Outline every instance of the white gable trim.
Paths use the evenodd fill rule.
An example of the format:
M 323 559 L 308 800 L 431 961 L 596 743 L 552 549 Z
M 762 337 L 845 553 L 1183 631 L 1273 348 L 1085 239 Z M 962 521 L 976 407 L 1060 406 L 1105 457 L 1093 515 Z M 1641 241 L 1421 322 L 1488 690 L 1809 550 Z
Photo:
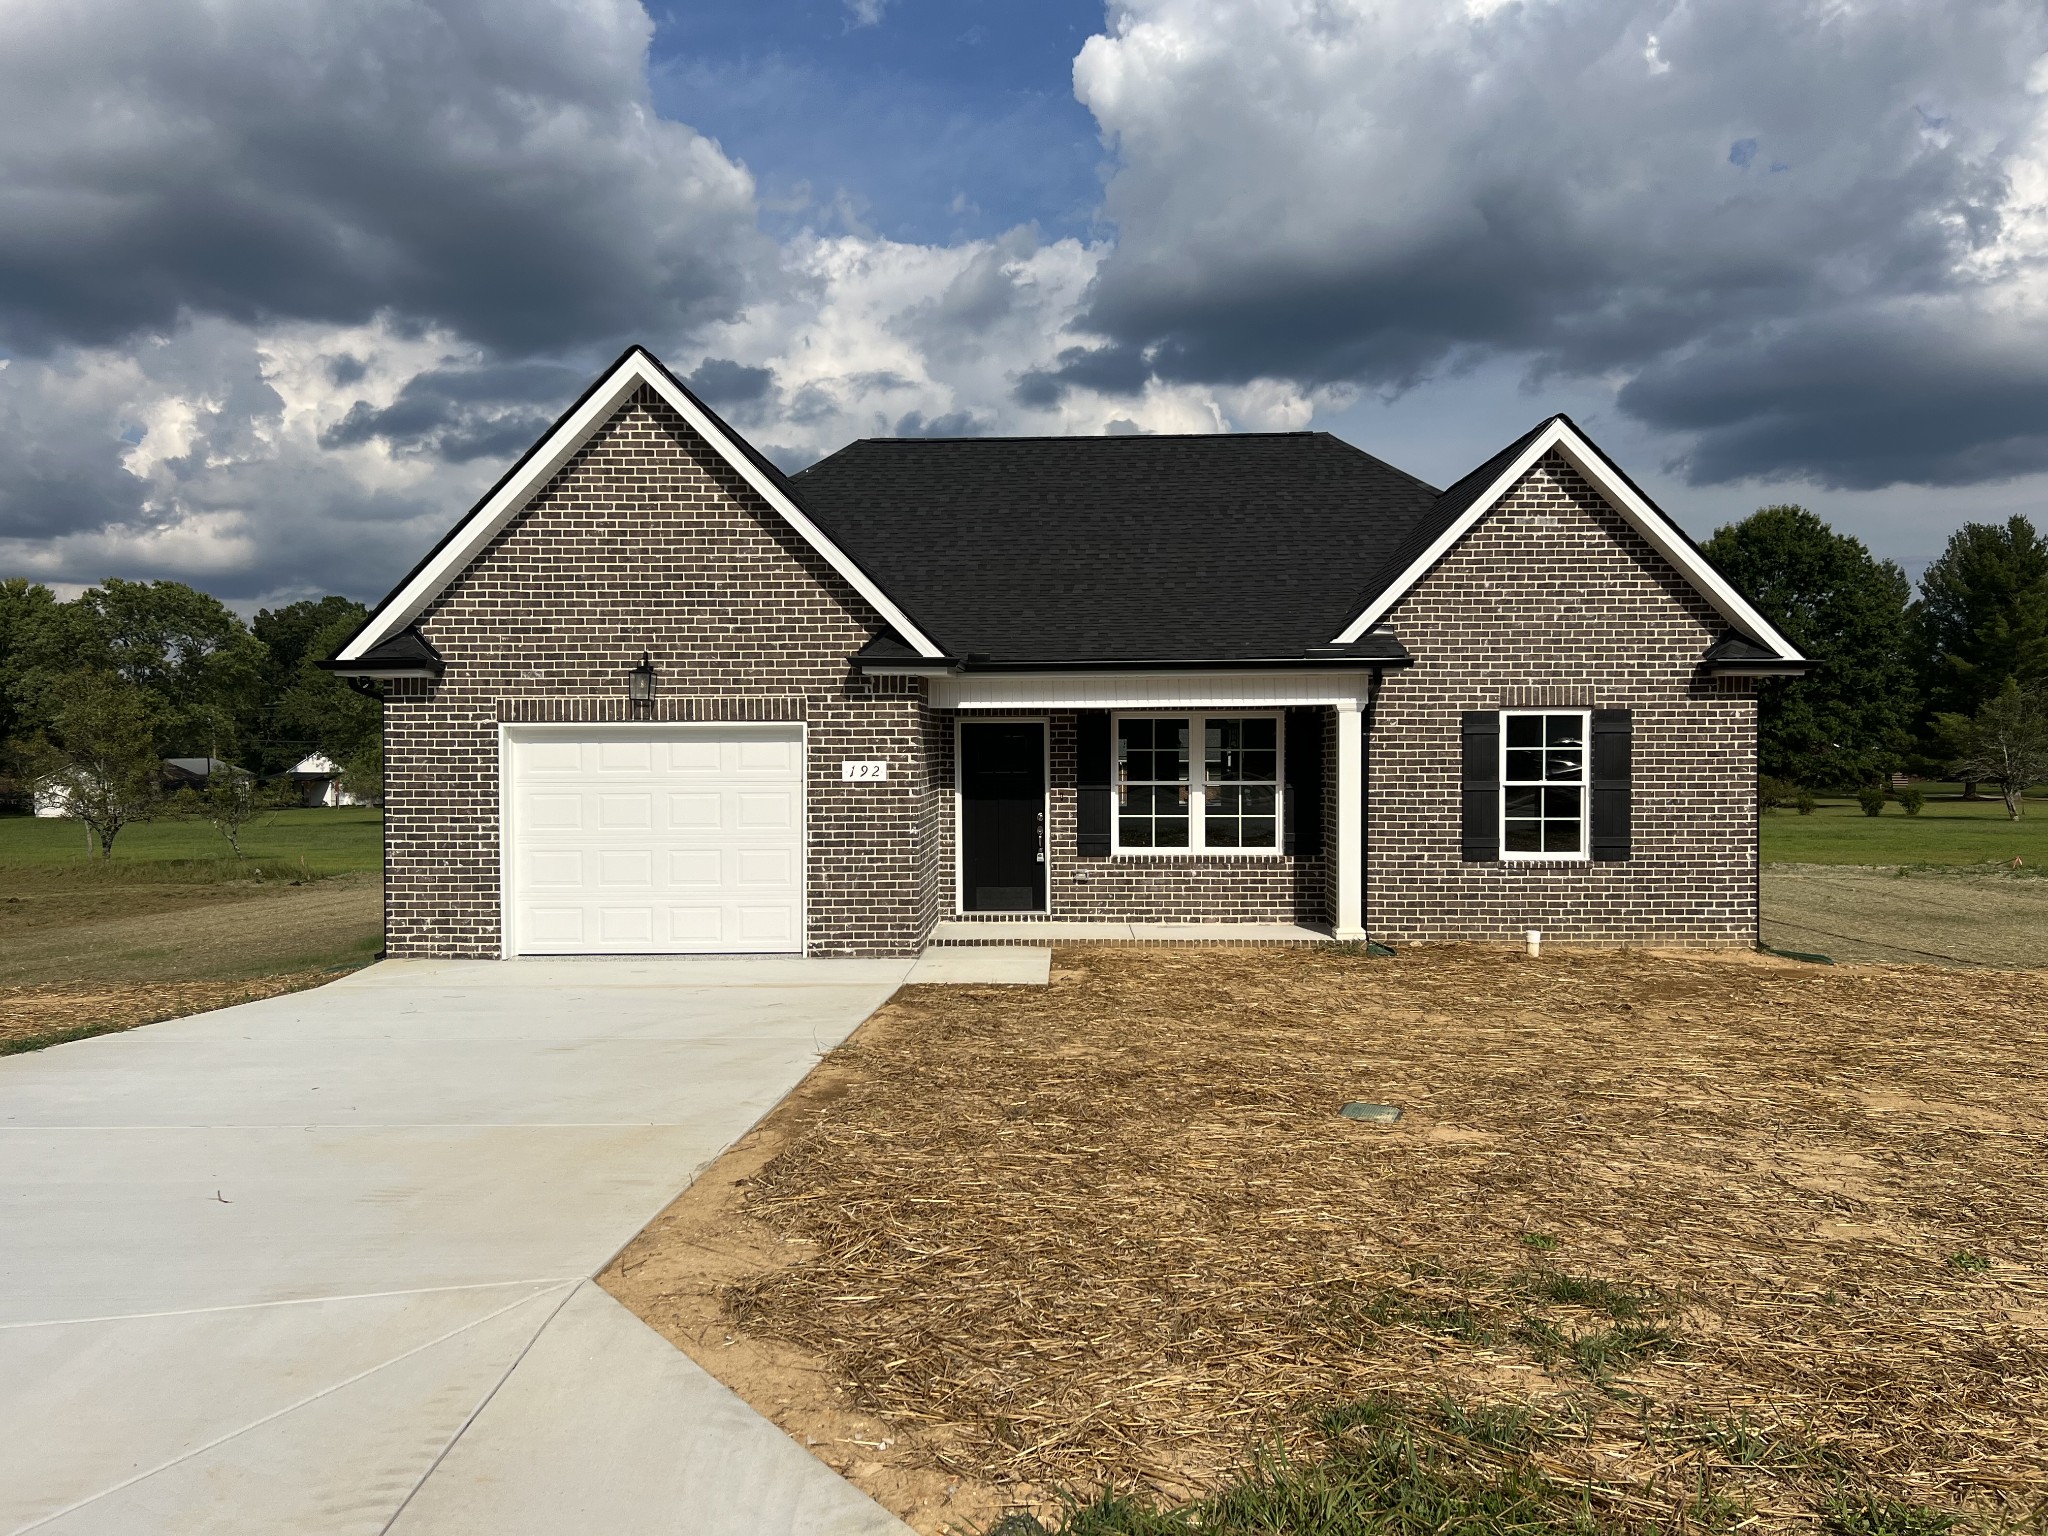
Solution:
M 943 653 L 859 566 L 822 531 L 734 442 L 731 436 L 688 395 L 644 349 L 635 348 L 579 406 L 550 432 L 527 462 L 464 520 L 453 536 L 384 603 L 335 658 L 342 663 L 355 660 L 412 624 L 642 384 L 653 389 L 920 655 L 939 658 Z
M 1665 557 L 1731 626 L 1776 651 L 1782 661 L 1806 659 L 1707 563 L 1665 516 L 1641 497 L 1566 420 L 1553 420 L 1502 473 L 1491 486 L 1331 643 L 1342 645 L 1354 643 L 1382 619 L 1548 453 L 1556 449 L 1657 551 Z

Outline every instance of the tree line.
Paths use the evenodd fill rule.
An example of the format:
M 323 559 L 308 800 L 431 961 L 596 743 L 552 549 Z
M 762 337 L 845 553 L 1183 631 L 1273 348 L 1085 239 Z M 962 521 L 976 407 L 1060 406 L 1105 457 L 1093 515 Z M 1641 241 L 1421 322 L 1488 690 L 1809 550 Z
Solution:
M 242 769 L 207 787 L 208 804 L 185 807 L 226 819 L 231 844 L 236 840 L 236 802 L 261 808 L 260 785 L 316 752 L 338 764 L 346 788 L 364 799 L 382 794 L 381 699 L 318 667 L 368 615 L 362 604 L 334 595 L 263 610 L 248 624 L 219 600 L 180 582 L 110 579 L 65 602 L 44 585 L 10 577 L 0 581 L 0 797 L 25 810 L 38 784 L 59 783 L 83 820 L 87 810 L 104 811 L 113 821 L 112 832 L 95 827 L 106 850 L 121 823 L 157 813 L 163 758 L 212 758 Z
M 1760 699 L 1760 772 L 1793 785 L 1820 790 L 1869 789 L 1896 772 L 1997 786 L 2016 820 L 2023 788 L 2048 778 L 2048 546 L 2026 517 L 1963 526 L 1921 576 L 1917 595 L 1899 564 L 1875 559 L 1861 541 L 1837 532 L 1805 507 L 1779 504 L 1718 530 L 1703 547 L 1708 557 L 1790 641 L 1819 665 L 1807 678 L 1765 680 Z

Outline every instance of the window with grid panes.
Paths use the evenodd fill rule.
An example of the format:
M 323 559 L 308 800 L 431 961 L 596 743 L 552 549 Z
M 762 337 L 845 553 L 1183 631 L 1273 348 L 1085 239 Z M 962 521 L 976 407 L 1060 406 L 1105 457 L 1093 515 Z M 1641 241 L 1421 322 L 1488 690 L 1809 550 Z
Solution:
M 1507 859 L 1586 857 L 1585 818 L 1588 780 L 1587 715 L 1583 712 L 1509 712 L 1502 716 L 1502 856 Z
M 1188 716 L 1160 717 L 1124 716 L 1117 723 L 1116 846 L 1121 851 L 1153 849 L 1196 850 L 1279 849 L 1281 824 L 1279 721 L 1273 716 Z
M 1117 828 L 1119 845 L 1125 848 L 1189 848 L 1191 796 L 1188 718 L 1126 718 L 1119 720 L 1117 742 Z
M 1278 846 L 1278 721 L 1270 717 L 1210 717 L 1204 717 L 1203 825 L 1206 848 L 1274 848 Z

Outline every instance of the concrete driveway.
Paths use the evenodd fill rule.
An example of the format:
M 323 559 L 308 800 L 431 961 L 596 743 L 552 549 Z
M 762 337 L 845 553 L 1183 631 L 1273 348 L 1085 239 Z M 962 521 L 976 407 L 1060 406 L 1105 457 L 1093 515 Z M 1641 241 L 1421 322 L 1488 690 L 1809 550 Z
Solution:
M 0 1532 L 564 1533 L 901 1533 L 905 1530 L 588 1282 L 708 1162 L 753 1124 L 896 988 L 909 962 L 764 960 L 388 962 L 318 990 L 0 1060 Z

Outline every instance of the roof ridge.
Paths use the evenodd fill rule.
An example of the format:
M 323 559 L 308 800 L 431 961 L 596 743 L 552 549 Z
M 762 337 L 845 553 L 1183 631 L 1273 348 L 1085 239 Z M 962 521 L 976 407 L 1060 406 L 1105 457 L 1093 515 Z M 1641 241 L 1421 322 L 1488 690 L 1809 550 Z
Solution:
M 1339 442 L 1344 441 L 1325 429 L 1299 429 L 1287 431 L 1204 432 L 1165 433 L 1101 433 L 981 434 L 950 436 L 893 436 L 856 438 L 851 443 L 903 445 L 922 445 L 955 443 L 1076 442 L 1149 442 L 1187 440 L 1240 440 L 1246 438 L 1277 438 L 1328 437 Z

